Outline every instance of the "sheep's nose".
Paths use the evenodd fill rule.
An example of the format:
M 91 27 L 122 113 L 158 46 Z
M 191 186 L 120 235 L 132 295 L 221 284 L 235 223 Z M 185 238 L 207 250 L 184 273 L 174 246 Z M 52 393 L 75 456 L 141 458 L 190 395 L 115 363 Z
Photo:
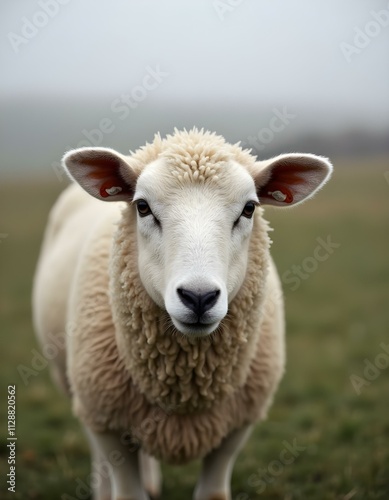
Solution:
M 183 288 L 178 288 L 177 291 L 179 297 L 183 304 L 196 314 L 200 318 L 202 315 L 213 307 L 217 301 L 220 294 L 220 290 L 216 290 L 209 292 L 199 294 Z

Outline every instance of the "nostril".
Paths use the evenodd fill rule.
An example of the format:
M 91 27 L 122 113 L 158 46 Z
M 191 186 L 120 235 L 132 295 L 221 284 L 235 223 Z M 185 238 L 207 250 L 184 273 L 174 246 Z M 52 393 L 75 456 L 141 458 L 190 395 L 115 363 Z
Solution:
M 211 292 L 210 292 L 203 295 L 201 300 L 203 312 L 201 313 L 203 314 L 214 306 L 217 301 L 220 294 L 220 290 L 216 290 Z
M 177 288 L 177 293 L 182 303 L 192 311 L 200 318 L 205 312 L 209 310 L 214 306 L 217 301 L 220 294 L 220 290 L 216 290 L 202 294 L 195 293 L 189 290 L 181 288 Z
M 177 292 L 183 304 L 193 311 L 197 313 L 197 310 L 199 306 L 199 296 L 196 294 L 188 290 L 181 288 L 177 288 Z

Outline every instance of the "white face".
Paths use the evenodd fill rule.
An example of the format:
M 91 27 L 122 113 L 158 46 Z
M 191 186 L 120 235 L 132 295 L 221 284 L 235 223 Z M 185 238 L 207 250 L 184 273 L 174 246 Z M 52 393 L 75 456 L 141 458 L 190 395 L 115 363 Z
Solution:
M 237 293 L 245 278 L 248 256 L 249 241 L 253 225 L 253 212 L 258 201 L 253 179 L 243 167 L 236 163 L 232 162 L 223 167 L 222 179 L 203 182 L 191 182 L 181 183 L 169 174 L 162 158 L 145 167 L 137 182 L 134 199 L 137 210 L 137 224 L 139 255 L 138 262 L 141 280 L 151 298 L 162 308 L 166 309 L 175 327 L 184 334 L 192 336 L 205 336 L 215 331 L 227 312 L 229 303 Z

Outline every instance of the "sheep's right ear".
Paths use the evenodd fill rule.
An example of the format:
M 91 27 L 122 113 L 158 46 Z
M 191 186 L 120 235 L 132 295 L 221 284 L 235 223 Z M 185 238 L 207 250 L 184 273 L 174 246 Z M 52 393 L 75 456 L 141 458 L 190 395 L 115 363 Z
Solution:
M 136 182 L 136 175 L 124 156 L 111 149 L 94 147 L 87 147 L 69 151 L 63 158 L 63 164 L 70 177 L 74 180 L 87 192 L 91 195 L 100 200 L 107 201 L 131 201 L 134 194 Z

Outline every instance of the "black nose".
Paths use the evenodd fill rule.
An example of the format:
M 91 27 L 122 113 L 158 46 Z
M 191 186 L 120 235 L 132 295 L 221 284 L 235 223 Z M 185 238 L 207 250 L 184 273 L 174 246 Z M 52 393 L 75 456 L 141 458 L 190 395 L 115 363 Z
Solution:
M 177 292 L 183 304 L 195 313 L 199 318 L 207 311 L 213 307 L 217 301 L 221 291 L 217 290 L 213 291 L 202 294 L 195 293 L 191 291 L 182 288 L 178 288 Z

